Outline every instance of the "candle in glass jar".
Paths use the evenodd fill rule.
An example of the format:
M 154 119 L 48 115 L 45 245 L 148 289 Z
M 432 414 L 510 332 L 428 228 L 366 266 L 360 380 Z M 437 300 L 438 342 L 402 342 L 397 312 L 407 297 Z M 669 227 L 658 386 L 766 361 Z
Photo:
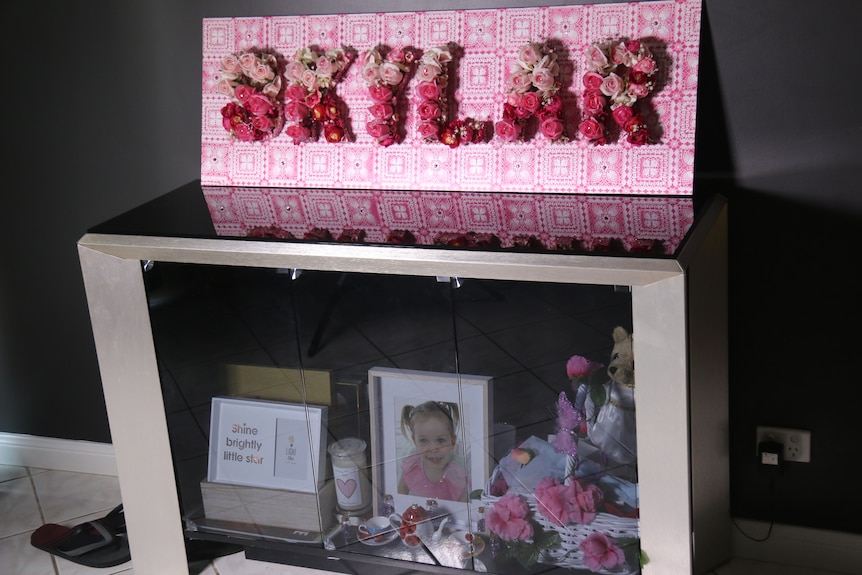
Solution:
M 363 440 L 356 438 L 345 438 L 330 445 L 328 449 L 331 457 L 334 479 L 336 483 L 336 493 L 338 506 L 343 510 L 352 511 L 363 511 L 370 505 L 371 491 L 367 475 L 366 444 Z

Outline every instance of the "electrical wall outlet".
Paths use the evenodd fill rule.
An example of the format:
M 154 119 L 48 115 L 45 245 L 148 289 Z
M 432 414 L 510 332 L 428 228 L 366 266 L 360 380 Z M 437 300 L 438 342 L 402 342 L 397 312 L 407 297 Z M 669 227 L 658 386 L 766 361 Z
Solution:
M 811 431 L 805 430 L 758 426 L 755 448 L 757 453 L 758 446 L 763 442 L 768 441 L 773 441 L 783 444 L 783 460 L 804 463 L 810 462 L 811 458 Z

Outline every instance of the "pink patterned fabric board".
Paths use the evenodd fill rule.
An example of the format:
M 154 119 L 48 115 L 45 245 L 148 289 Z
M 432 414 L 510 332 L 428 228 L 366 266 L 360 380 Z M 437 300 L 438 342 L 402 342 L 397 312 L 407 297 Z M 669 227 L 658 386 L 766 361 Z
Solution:
M 692 193 L 701 0 L 674 0 L 670 1 L 506 9 L 205 19 L 203 23 L 202 123 L 201 179 L 205 185 L 354 189 L 385 189 L 659 195 L 688 195 Z M 426 143 L 416 134 L 417 116 L 408 109 L 405 120 L 407 138 L 399 144 L 383 147 L 364 131 L 372 102 L 360 73 L 360 59 L 351 65 L 335 92 L 347 108 L 354 141 L 333 144 L 322 140 L 295 145 L 285 133 L 265 142 L 237 142 L 222 126 L 221 109 L 229 100 L 216 92 L 220 60 L 232 52 L 263 47 L 289 59 L 300 48 L 314 44 L 325 50 L 345 46 L 362 53 L 376 46 L 430 48 L 452 42 L 460 48 L 450 67 L 454 105 L 452 116 L 498 121 L 502 112 L 507 71 L 523 43 L 552 39 L 563 48 L 560 58 L 564 118 L 571 141 L 553 143 L 538 135 L 521 143 L 504 143 L 499 140 L 450 148 L 440 143 Z M 622 141 L 598 147 L 576 137 L 586 49 L 593 43 L 613 38 L 645 39 L 660 67 L 656 89 L 648 100 L 647 122 L 659 143 L 636 147 Z M 404 96 L 415 102 L 410 83 Z
M 268 228 L 286 231 L 300 239 L 313 230 L 326 229 L 336 238 L 345 230 L 363 230 L 367 242 L 385 243 L 392 231 L 407 230 L 415 237 L 417 244 L 432 245 L 442 234 L 462 234 L 470 232 L 497 236 L 504 248 L 511 247 L 517 237 L 534 236 L 550 249 L 559 238 L 578 238 L 590 246 L 600 239 L 618 240 L 625 251 L 633 251 L 639 240 L 654 240 L 659 253 L 673 254 L 693 222 L 694 213 L 692 197 L 600 196 L 461 192 L 305 189 L 202 187 L 216 233 L 223 236 L 246 237 L 256 228 Z

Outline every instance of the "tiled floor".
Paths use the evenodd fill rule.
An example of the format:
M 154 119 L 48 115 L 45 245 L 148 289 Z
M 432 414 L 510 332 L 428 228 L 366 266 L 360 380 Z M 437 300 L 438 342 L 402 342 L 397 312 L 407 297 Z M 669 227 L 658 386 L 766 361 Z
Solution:
M 106 569 L 87 568 L 56 557 L 30 546 L 30 534 L 42 523 L 53 522 L 71 526 L 87 520 L 103 516 L 120 502 L 119 484 L 115 477 L 0 465 L 0 572 L 4 575 L 134 575 L 133 562 Z M 315 572 L 300 568 L 248 560 L 241 552 L 190 565 L 190 573 L 194 575 L 296 575 Z M 834 575 L 830 572 L 737 559 L 716 570 L 713 575 Z

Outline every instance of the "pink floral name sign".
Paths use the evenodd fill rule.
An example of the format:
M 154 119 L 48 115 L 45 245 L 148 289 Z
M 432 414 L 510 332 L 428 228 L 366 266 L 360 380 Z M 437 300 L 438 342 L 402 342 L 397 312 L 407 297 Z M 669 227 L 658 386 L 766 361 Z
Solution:
M 203 34 L 201 178 L 204 185 L 282 188 L 309 188 L 601 194 L 692 195 L 701 0 L 666 1 L 504 9 L 204 19 Z M 422 51 L 448 45 L 454 58 L 449 62 L 448 111 L 451 118 L 469 118 L 494 124 L 502 118 L 510 67 L 518 58 L 520 49 L 529 42 L 544 42 L 552 46 L 559 69 L 561 116 L 568 137 L 552 140 L 538 131 L 521 141 L 508 142 L 490 133 L 487 141 L 454 147 L 423 138 L 419 132 L 417 77 L 412 77 L 400 96 L 406 103 L 401 116 L 403 139 L 383 147 L 364 127 L 374 118 L 369 110 L 374 104 L 362 74 L 362 55 L 379 46 Z M 224 129 L 221 109 L 230 101 L 217 91 L 221 61 L 228 55 L 247 50 L 268 50 L 287 61 L 307 45 L 326 50 L 345 48 L 357 54 L 334 90 L 341 102 L 348 136 L 335 144 L 322 138 L 297 144 L 284 132 L 261 141 L 242 141 Z M 653 143 L 636 147 L 622 137 L 599 146 L 578 135 L 578 125 L 585 116 L 581 106 L 587 51 L 592 44 L 611 39 L 638 39 L 648 46 L 658 66 L 654 88 L 641 109 Z

